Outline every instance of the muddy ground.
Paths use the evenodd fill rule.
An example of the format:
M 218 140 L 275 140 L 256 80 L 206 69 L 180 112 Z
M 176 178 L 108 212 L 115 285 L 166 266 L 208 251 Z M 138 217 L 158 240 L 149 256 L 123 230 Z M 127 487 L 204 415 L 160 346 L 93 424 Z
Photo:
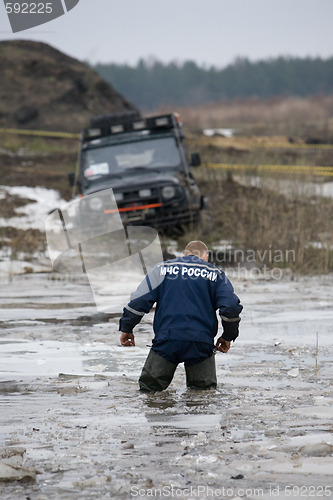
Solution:
M 333 446 L 332 397 L 333 353 L 332 342 L 333 296 L 332 277 L 267 280 L 233 279 L 234 286 L 244 305 L 241 334 L 228 354 L 216 354 L 218 389 L 211 391 L 186 390 L 183 366 L 179 366 L 172 384 L 166 392 L 149 395 L 138 392 L 137 379 L 151 343 L 152 333 L 152 313 L 146 316 L 137 329 L 137 347 L 125 349 L 119 345 L 118 314 L 108 318 L 98 314 L 87 282 L 83 276 L 66 276 L 47 272 L 16 275 L 3 265 L 0 269 L 0 308 L 1 318 L 0 359 L 1 424 L 0 499 L 71 500 L 149 498 L 246 498 L 327 497 L 332 495 Z
M 152 396 L 138 392 L 137 380 L 152 340 L 152 314 L 147 315 L 137 329 L 136 348 L 124 348 L 119 345 L 118 322 L 121 310 L 109 317 L 98 313 L 86 278 L 81 275 L 63 275 L 51 272 L 45 246 L 44 222 L 47 214 L 60 200 L 59 195 L 42 187 L 31 189 L 35 181 L 22 171 L 21 186 L 15 188 L 15 179 L 7 179 L 9 187 L 1 186 L 0 196 L 7 211 L 1 218 L 0 277 L 0 499 L 69 500 L 152 498 L 245 498 L 328 497 L 332 495 L 333 445 L 332 375 L 333 275 L 301 278 L 281 270 L 276 274 L 252 275 L 247 268 L 240 276 L 233 267 L 229 275 L 244 306 L 240 337 L 227 355 L 218 352 L 216 359 L 219 384 L 216 391 L 200 392 L 186 389 L 183 366 L 178 368 L 173 382 L 167 391 Z M 52 183 L 58 174 L 50 168 Z

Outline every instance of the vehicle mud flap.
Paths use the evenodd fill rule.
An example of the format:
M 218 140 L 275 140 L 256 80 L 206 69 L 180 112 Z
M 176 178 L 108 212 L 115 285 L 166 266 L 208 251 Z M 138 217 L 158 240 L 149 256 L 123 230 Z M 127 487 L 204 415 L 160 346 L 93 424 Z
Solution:
M 175 371 L 178 366 L 166 360 L 158 354 L 151 349 L 142 370 L 139 380 L 140 390 L 144 391 L 149 392 L 161 391 L 167 388 L 171 382 Z
M 216 388 L 217 384 L 216 372 L 215 359 L 215 354 L 205 360 L 197 364 L 189 366 L 185 366 L 186 376 L 186 384 L 188 388 L 203 389 Z

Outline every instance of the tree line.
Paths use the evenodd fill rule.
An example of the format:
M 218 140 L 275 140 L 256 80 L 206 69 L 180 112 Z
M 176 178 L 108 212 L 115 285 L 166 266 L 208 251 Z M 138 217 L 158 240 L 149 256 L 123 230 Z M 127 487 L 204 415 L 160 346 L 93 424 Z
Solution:
M 141 110 L 152 110 L 164 105 L 190 106 L 229 99 L 253 97 L 267 98 L 271 97 L 286 96 L 333 95 L 333 57 L 327 59 L 313 58 L 278 57 L 251 63 L 247 58 L 237 58 L 233 63 L 222 69 L 214 67 L 203 67 L 192 61 L 163 63 L 157 60 L 139 60 L 135 67 L 124 64 L 96 64 L 93 68 L 118 91 Z

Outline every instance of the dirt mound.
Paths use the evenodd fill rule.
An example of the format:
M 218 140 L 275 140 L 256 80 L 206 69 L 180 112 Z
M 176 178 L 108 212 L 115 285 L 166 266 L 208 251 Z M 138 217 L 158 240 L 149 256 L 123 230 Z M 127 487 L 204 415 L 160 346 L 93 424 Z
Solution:
M 0 42 L 0 61 L 1 75 L 0 98 L 0 126 L 31 129 L 56 130 L 76 132 L 87 126 L 91 117 L 106 112 L 118 112 L 136 109 L 133 105 L 113 89 L 111 85 L 104 81 L 90 68 L 85 64 L 60 52 L 47 44 L 22 40 Z

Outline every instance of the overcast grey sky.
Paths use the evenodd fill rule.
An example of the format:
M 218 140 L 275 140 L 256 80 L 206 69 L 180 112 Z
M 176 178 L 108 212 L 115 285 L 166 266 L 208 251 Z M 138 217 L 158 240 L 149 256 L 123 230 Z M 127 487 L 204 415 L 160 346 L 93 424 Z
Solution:
M 3 1 L 0 0 L 0 40 L 26 39 L 45 42 L 74 57 L 92 62 L 124 62 L 135 64 L 139 58 L 152 56 L 166 62 L 173 60 L 182 61 L 191 59 L 201 64 L 214 65 L 224 67 L 238 56 L 245 56 L 252 60 L 256 60 L 280 55 L 329 57 L 333 55 L 333 0 L 80 0 L 79 4 L 66 14 L 48 23 L 27 31 L 12 34 Z

